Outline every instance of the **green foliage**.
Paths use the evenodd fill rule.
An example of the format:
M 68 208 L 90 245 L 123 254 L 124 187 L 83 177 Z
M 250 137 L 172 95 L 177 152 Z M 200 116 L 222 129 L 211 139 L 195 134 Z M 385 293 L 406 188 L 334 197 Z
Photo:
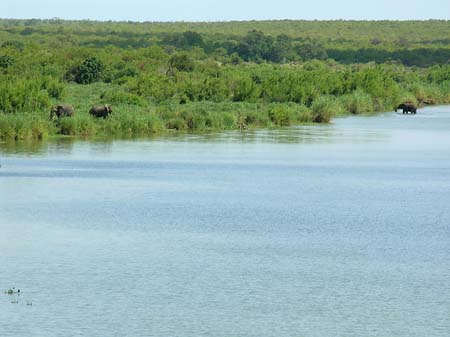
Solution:
M 176 92 L 176 86 L 172 79 L 167 76 L 157 73 L 155 74 L 148 74 L 142 75 L 136 79 L 129 82 L 127 86 L 129 91 L 130 92 L 143 97 L 151 99 L 158 103 L 165 101 L 172 98 Z
M 41 111 L 48 108 L 50 106 L 50 102 L 48 92 L 42 89 L 43 79 L 41 78 L 22 78 L 15 76 L 8 76 L 0 76 L 0 111 L 9 113 L 21 111 L 26 112 Z
M 57 121 L 57 125 L 58 133 L 64 135 L 91 136 L 95 134 L 97 127 L 92 117 L 86 114 L 75 114 L 74 117 L 67 117 L 61 118 Z
M 50 97 L 56 99 L 60 99 L 64 97 L 65 85 L 65 84 L 51 77 L 45 77 L 43 81 L 42 88 L 43 89 L 45 89 Z
M 331 119 L 336 110 L 336 106 L 335 101 L 332 97 L 328 96 L 319 96 L 313 101 L 311 109 L 313 118 L 312 117 L 313 122 L 318 123 L 328 123 Z
M 169 66 L 169 70 L 173 71 L 175 69 L 179 71 L 190 72 L 194 71 L 194 62 L 193 60 L 188 54 L 184 53 L 179 53 L 181 54 L 176 54 L 172 56 L 169 60 L 168 64 Z
M 106 104 L 126 104 L 140 106 L 145 106 L 146 104 L 145 100 L 141 96 L 118 89 L 113 90 L 109 90 L 104 92 L 100 95 L 100 99 Z
M 52 126 L 46 118 L 38 115 L 26 114 L 8 114 L 0 113 L 0 140 L 20 140 L 43 139 L 52 131 Z
M 168 45 L 172 45 L 178 48 L 189 49 L 193 47 L 204 47 L 205 45 L 202 35 L 196 32 L 188 30 L 184 32 L 171 34 L 164 36 L 162 40 L 162 44 Z
M 355 90 L 359 88 L 371 96 L 374 101 L 374 108 L 376 111 L 380 111 L 384 109 L 389 109 L 399 101 L 401 91 L 400 84 L 396 82 L 393 76 L 394 74 L 391 69 L 380 66 L 373 67 L 368 67 L 363 69 L 356 74 L 353 86 Z
M 446 64 L 448 65 L 441 65 L 432 67 L 427 70 L 427 80 L 431 83 L 435 83 L 440 84 L 447 81 L 450 81 L 450 64 Z M 449 61 L 450 63 L 450 59 L 449 57 Z
M 298 56 L 303 60 L 311 60 L 313 59 L 324 60 L 328 58 L 328 55 L 325 48 L 319 43 L 316 42 L 306 41 L 296 45 L 295 50 Z
M 239 77 L 232 81 L 231 86 L 232 97 L 233 101 L 239 102 L 250 101 L 254 101 L 257 95 L 257 90 L 256 86 L 254 82 L 250 77 L 246 76 Z
M 237 53 L 245 60 L 250 61 L 256 61 L 265 59 L 270 60 L 273 56 L 273 38 L 269 36 L 265 36 L 263 32 L 255 30 L 251 30 L 253 31 L 248 32 L 236 49 Z
M 8 55 L 0 55 L 0 68 L 5 69 L 6 69 L 14 64 L 14 61 L 12 57 Z
M 108 136 L 116 135 L 135 136 L 141 136 L 150 135 L 154 133 L 162 131 L 164 128 L 163 124 L 158 115 L 152 112 L 142 111 L 144 112 L 131 112 L 125 111 L 119 114 L 115 114 L 110 118 L 101 121 L 99 128 L 99 133 Z
M 82 84 L 87 84 L 95 82 L 100 80 L 104 69 L 104 64 L 100 60 L 95 57 L 87 57 L 82 63 L 82 64 L 77 67 L 73 70 L 74 79 L 77 83 Z
M 284 106 L 277 105 L 273 107 L 272 107 L 269 112 L 269 116 L 271 120 L 275 125 L 280 126 L 288 126 L 292 124 L 295 120 L 295 118 L 290 109 L 288 109 Z
M 8 48 L 17 50 L 21 51 L 22 50 L 25 48 L 25 44 L 23 41 L 15 40 L 8 40 L 4 42 L 1 45 L 2 48 Z
M 349 112 L 353 114 L 369 113 L 374 111 L 374 104 L 371 96 L 360 89 L 356 89 L 353 93 L 341 96 L 341 101 L 345 109 Z

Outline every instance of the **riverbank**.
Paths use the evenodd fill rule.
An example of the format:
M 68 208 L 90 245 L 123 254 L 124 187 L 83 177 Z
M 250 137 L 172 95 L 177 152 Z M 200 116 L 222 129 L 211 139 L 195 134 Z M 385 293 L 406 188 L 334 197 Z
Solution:
M 112 91 L 109 85 L 99 83 L 85 86 L 77 85 L 69 85 L 67 99 L 75 108 L 75 113 L 73 117 L 65 117 L 55 121 L 49 120 L 49 113 L 44 111 L 31 113 L 0 113 L 0 140 L 37 140 L 57 136 L 81 137 L 88 138 L 100 137 L 104 138 L 145 137 L 168 132 L 196 132 L 284 127 L 294 125 L 317 123 L 329 123 L 333 117 L 357 114 L 369 114 L 386 111 L 389 109 L 378 110 L 375 101 L 371 96 L 360 91 L 356 91 L 352 94 L 339 96 L 322 95 L 318 97 L 308 106 L 296 103 L 232 102 L 188 102 L 184 104 L 176 104 L 172 102 L 160 104 L 146 104 L 140 105 L 116 102 L 113 106 L 113 114 L 105 119 L 97 119 L 90 116 L 88 112 L 93 96 L 101 97 L 106 90 Z M 449 103 L 448 96 L 445 100 L 442 95 L 435 98 L 429 97 L 428 100 L 441 104 Z

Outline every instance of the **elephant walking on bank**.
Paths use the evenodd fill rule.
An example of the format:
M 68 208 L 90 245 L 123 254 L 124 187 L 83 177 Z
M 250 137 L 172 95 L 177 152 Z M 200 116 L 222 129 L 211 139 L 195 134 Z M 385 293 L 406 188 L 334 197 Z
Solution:
M 72 117 L 74 114 L 74 109 L 72 105 L 64 104 L 63 105 L 59 105 L 55 106 L 51 109 L 50 116 L 50 118 L 51 120 L 58 119 L 62 117 Z
M 101 106 L 94 106 L 90 109 L 89 113 L 93 116 L 97 118 L 105 118 L 113 112 L 111 107 L 108 105 L 105 105 Z
M 408 114 L 406 113 L 411 112 L 411 114 L 416 114 L 417 112 L 417 106 L 413 104 L 409 103 L 401 103 L 395 110 L 396 113 L 399 109 L 403 110 L 403 114 Z

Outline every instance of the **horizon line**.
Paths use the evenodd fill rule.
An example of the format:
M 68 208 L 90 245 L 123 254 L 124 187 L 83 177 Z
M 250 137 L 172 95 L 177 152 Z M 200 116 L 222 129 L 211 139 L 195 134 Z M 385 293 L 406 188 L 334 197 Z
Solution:
M 168 20 L 163 20 L 159 21 L 155 20 L 140 20 L 118 19 L 103 19 L 81 18 L 73 19 L 56 17 L 46 18 L 29 17 L 29 18 L 0 17 L 0 20 L 8 20 L 25 21 L 29 20 L 50 21 L 82 22 L 88 21 L 90 22 L 111 23 L 135 23 L 137 24 L 150 23 L 225 23 L 254 22 L 281 22 L 285 21 L 300 22 L 342 22 L 340 21 L 349 22 L 417 22 L 438 21 L 449 22 L 450 19 L 438 19 L 434 18 L 422 19 L 342 19 L 344 18 L 336 19 L 293 19 L 289 18 L 281 19 L 277 18 L 271 19 L 248 19 L 238 20 L 234 19 L 226 20 L 176 20 L 172 21 Z

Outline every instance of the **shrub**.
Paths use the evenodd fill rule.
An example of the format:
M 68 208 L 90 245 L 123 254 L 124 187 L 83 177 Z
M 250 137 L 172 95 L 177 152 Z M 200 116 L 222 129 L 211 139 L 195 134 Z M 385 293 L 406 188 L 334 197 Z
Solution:
M 312 121 L 316 123 L 326 123 L 330 122 L 332 116 L 335 109 L 335 100 L 328 96 L 319 96 L 313 101 L 311 109 L 312 111 L 312 117 L 313 115 Z
M 181 54 L 176 54 L 172 56 L 169 60 L 169 71 L 173 72 L 174 69 L 177 69 L 178 71 L 191 72 L 194 70 L 194 62 L 193 60 L 188 54 L 184 53 L 179 53 Z
M 31 114 L 6 114 L 0 113 L 0 140 L 22 140 L 43 139 L 48 135 L 51 128 L 50 122 L 42 116 Z
M 41 111 L 48 108 L 50 104 L 48 93 L 44 90 L 42 90 L 42 78 L 21 78 L 13 76 L 4 76 L 0 78 L 0 111 L 7 112 L 24 112 Z
M 103 92 L 100 96 L 103 102 L 110 104 L 127 104 L 139 106 L 145 106 L 146 104 L 145 100 L 141 97 L 135 94 L 123 91 L 120 89 L 116 89 L 118 90 L 112 90 Z
M 225 112 L 221 114 L 221 121 L 222 129 L 235 129 L 236 125 L 236 118 L 233 114 L 228 112 Z
M 445 95 L 446 90 L 442 90 L 443 86 L 439 86 L 434 84 L 416 84 L 412 86 L 411 90 L 413 94 L 412 97 L 411 102 L 414 103 L 436 104 L 442 102 L 446 102 Z
M 8 55 L 0 55 L 0 68 L 6 69 L 14 64 L 14 61 L 12 57 Z
M 179 117 L 175 117 L 177 118 L 172 118 L 166 121 L 166 128 L 169 129 L 182 130 L 186 130 L 187 128 L 186 122 L 183 118 Z
M 252 100 L 256 95 L 255 94 L 256 89 L 254 81 L 250 78 L 246 77 L 242 77 L 235 80 L 232 84 L 232 97 L 233 101 L 240 102 Z
M 72 117 L 67 117 L 59 119 L 57 123 L 58 133 L 64 135 L 68 135 L 89 136 L 94 135 L 96 130 L 96 126 L 94 121 L 91 116 L 82 114 L 76 114 Z
M 111 118 L 99 121 L 101 130 L 106 135 L 123 135 L 134 136 L 151 134 L 159 131 L 163 129 L 163 125 L 157 114 L 145 112 L 131 113 L 126 113 L 114 114 Z
M 100 80 L 104 69 L 104 65 L 101 61 L 94 57 L 90 57 L 85 59 L 81 65 L 77 67 L 73 70 L 74 78 L 77 83 L 83 84 L 87 84 L 95 82 Z
M 341 97 L 340 100 L 346 110 L 351 113 L 354 114 L 368 113 L 373 112 L 374 104 L 370 95 L 359 89 L 357 89 L 352 93 Z
M 7 115 L 3 113 L 0 113 L 0 139 L 3 140 L 8 140 L 15 139 L 16 135 L 15 124 L 12 120 L 12 115 Z
M 173 81 L 169 77 L 158 74 L 156 75 L 143 75 L 138 77 L 128 84 L 127 88 L 130 92 L 140 96 L 153 99 L 154 101 L 158 103 L 171 99 L 175 95 L 176 91 L 176 87 Z
M 294 109 L 295 109 L 295 111 L 296 121 L 299 123 L 306 123 L 311 122 L 313 121 L 313 117 L 310 109 L 307 107 L 303 105 L 296 105 Z
M 42 89 L 45 89 L 50 97 L 57 99 L 61 99 L 63 96 L 65 89 L 65 84 L 61 82 L 50 77 L 48 77 L 43 80 Z
M 275 125 L 280 126 L 287 126 L 291 125 L 295 118 L 289 108 L 285 105 L 275 105 L 275 106 L 271 108 L 269 112 L 269 116 L 271 120 Z

